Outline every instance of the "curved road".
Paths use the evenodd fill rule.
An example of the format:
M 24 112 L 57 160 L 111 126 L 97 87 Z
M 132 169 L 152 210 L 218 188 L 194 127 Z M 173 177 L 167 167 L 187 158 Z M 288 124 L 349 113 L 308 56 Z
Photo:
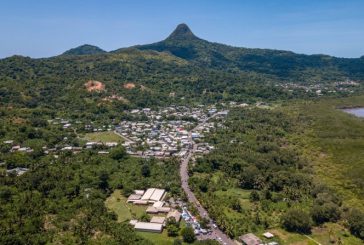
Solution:
M 226 234 L 221 231 L 218 227 L 214 229 L 212 226 L 213 224 L 212 220 L 209 217 L 207 212 L 199 203 L 196 197 L 189 187 L 188 182 L 188 164 L 190 159 L 196 150 L 197 146 L 192 139 L 191 132 L 189 134 L 189 140 L 192 145 L 192 149 L 189 150 L 187 155 L 181 159 L 180 172 L 182 187 L 186 194 L 189 202 L 193 204 L 197 209 L 201 217 L 208 218 L 210 221 L 210 226 L 212 230 L 212 233 L 208 235 L 200 235 L 199 237 L 203 239 L 212 239 L 220 241 L 222 244 L 233 245 L 235 244 L 234 241 L 229 238 Z M 216 113 L 210 117 L 209 117 L 197 125 L 192 131 L 210 119 L 222 113 Z

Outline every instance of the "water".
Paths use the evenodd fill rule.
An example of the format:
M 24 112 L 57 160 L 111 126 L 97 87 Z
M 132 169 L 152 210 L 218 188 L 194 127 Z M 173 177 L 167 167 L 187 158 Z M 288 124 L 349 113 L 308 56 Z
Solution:
M 348 113 L 352 114 L 358 117 L 363 117 L 364 119 L 364 108 L 354 108 L 350 109 L 344 109 L 343 111 L 347 112 Z

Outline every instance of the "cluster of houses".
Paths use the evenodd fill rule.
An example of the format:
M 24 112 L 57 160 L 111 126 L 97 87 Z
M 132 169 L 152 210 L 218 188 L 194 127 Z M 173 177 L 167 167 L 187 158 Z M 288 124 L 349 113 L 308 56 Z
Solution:
M 33 152 L 33 149 L 29 147 L 25 147 L 18 144 L 16 144 L 15 145 L 14 140 L 7 140 L 2 142 L 5 144 L 10 145 L 11 145 L 10 152 L 22 152 L 29 153 Z
M 329 82 L 323 83 L 319 81 L 317 81 L 311 84 L 307 84 L 287 83 L 280 84 L 275 86 L 280 87 L 281 87 L 285 89 L 290 92 L 292 92 L 295 90 L 301 90 L 305 92 L 306 93 L 310 93 L 318 95 L 316 96 L 320 96 L 326 93 L 334 93 L 338 92 L 347 93 L 353 93 L 357 88 L 360 84 L 360 82 L 355 81 L 351 80 L 347 80 L 336 82 Z
M 135 120 L 122 121 L 114 130 L 125 139 L 124 146 L 129 154 L 136 155 L 140 155 L 150 157 L 165 157 L 174 156 L 183 157 L 192 146 L 191 140 L 197 140 L 201 141 L 204 135 L 222 124 L 206 123 L 206 119 L 213 114 L 217 113 L 217 109 L 213 108 L 206 108 L 202 107 L 191 108 L 181 106 L 177 107 L 168 107 L 155 111 L 148 108 L 130 111 L 130 118 L 143 118 L 143 121 Z M 208 153 L 212 148 L 206 144 L 200 146 L 199 152 L 203 153 Z M 196 128 L 193 128 L 197 125 L 200 125 Z
M 130 224 L 137 230 L 139 231 L 154 232 L 158 233 L 162 232 L 168 218 L 174 218 L 178 223 L 181 218 L 181 213 L 172 205 L 164 200 L 167 194 L 164 189 L 150 188 L 145 191 L 143 190 L 135 190 L 133 194 L 128 197 L 127 202 L 136 205 L 144 205 L 148 206 L 145 213 L 152 215 L 152 217 L 149 222 L 145 222 L 136 220 L 130 220 Z
M 56 118 L 48 120 L 48 123 L 54 125 L 61 125 L 63 129 L 69 129 L 78 128 L 81 126 L 76 126 L 82 124 L 83 122 L 79 120 L 75 120 L 67 119 L 56 117 Z M 84 129 L 85 131 L 92 132 L 98 132 L 111 131 L 114 129 L 114 125 L 111 124 L 107 125 L 97 125 L 93 122 L 90 123 L 86 124 L 85 123 Z

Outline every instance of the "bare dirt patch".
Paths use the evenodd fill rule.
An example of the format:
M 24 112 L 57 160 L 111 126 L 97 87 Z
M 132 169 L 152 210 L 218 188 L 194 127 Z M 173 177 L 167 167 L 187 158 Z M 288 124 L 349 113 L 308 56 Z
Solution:
M 86 84 L 85 82 L 85 86 L 88 92 L 99 91 L 97 92 L 105 90 L 105 85 L 101 82 L 93 80 L 89 80 Z

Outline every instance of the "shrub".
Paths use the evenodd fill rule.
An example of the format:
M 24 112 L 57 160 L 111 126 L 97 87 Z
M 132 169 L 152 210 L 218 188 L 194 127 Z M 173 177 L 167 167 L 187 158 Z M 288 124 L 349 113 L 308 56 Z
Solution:
M 182 229 L 181 233 L 183 238 L 183 241 L 187 243 L 193 243 L 196 239 L 196 237 L 194 231 L 192 227 L 184 227 L 186 228 Z
M 305 212 L 301 210 L 297 209 L 289 209 L 282 217 L 282 224 L 284 228 L 288 231 L 300 232 L 301 233 L 310 233 L 311 228 L 312 224 L 311 217 Z

